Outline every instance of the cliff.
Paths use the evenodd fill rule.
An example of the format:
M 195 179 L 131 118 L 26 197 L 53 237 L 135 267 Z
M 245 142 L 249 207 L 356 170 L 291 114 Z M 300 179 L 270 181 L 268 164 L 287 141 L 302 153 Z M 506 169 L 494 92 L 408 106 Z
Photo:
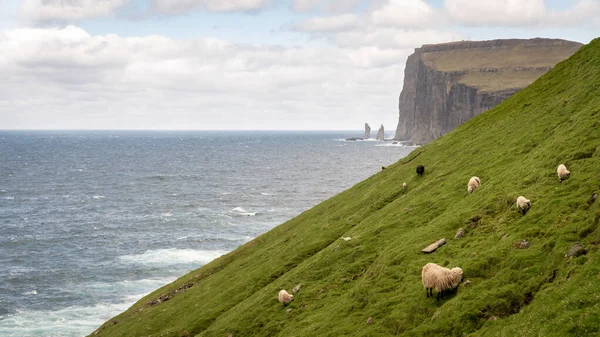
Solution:
M 600 191 L 600 39 L 596 39 L 531 85 L 494 108 L 461 125 L 451 133 L 414 150 L 407 157 L 225 255 L 144 297 L 123 313 L 108 321 L 89 336 L 166 336 L 235 336 L 534 336 L 555 337 L 596 335 L 600 330 L 600 202 L 590 197 Z M 421 280 L 421 269 L 427 262 L 463 269 L 464 280 L 457 291 L 446 293 L 443 299 L 427 298 Z M 299 284 L 303 286 L 286 308 L 276 300 L 281 288 L 290 291 Z M 531 208 L 525 216 L 516 211 L 515 202 L 520 194 L 531 200 Z M 559 184 L 555 168 L 562 162 L 571 170 L 571 177 Z M 431 254 L 421 253 L 422 248 L 443 237 L 448 241 Z M 477 175 L 483 184 L 471 195 L 465 186 L 472 175 Z M 425 165 L 425 175 L 417 176 L 415 166 Z M 451 239 L 460 227 L 465 231 L 463 237 Z M 404 181 L 409 186 L 405 191 L 400 187 Z
M 538 38 L 527 40 L 516 39 L 481 41 L 466 41 L 424 46 L 415 50 L 408 58 L 405 69 L 404 86 L 399 99 L 399 120 L 394 140 L 410 141 L 416 143 L 426 143 L 451 131 L 459 125 L 480 114 L 494 107 L 550 70 L 557 63 L 569 57 L 581 47 L 580 43 L 556 39 L 545 39 Z

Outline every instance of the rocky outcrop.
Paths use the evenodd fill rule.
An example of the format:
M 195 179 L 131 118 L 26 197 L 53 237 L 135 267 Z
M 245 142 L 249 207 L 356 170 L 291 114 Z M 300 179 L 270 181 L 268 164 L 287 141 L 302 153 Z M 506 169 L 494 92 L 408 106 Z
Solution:
M 377 133 L 376 140 L 380 140 L 381 141 L 385 140 L 384 137 L 384 127 L 382 123 Z
M 394 139 L 416 143 L 426 143 L 451 131 L 459 125 L 499 104 L 519 90 L 530 84 L 549 70 L 557 63 L 567 58 L 581 47 L 581 43 L 555 39 L 536 39 L 526 40 L 517 39 L 482 41 L 477 42 L 466 41 L 424 46 L 415 50 L 408 58 L 405 69 L 404 86 L 399 99 L 399 120 Z
M 366 139 L 365 140 L 370 138 L 370 135 L 371 129 L 368 123 L 365 123 L 365 127 L 364 138 L 362 139 Z

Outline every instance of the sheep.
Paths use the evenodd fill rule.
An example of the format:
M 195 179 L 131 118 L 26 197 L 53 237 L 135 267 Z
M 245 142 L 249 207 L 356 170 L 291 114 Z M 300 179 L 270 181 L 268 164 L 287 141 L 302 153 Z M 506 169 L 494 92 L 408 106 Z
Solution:
M 285 306 L 291 302 L 294 298 L 294 295 L 289 294 L 287 291 L 282 289 L 279 293 L 278 296 L 278 301 L 284 306 Z
M 559 177 L 559 183 L 569 178 L 570 176 L 570 172 L 566 167 L 564 164 L 560 164 L 557 169 L 558 179 Z
M 468 187 L 467 190 L 470 194 L 481 185 L 480 179 L 478 177 L 474 176 L 472 177 L 471 177 L 468 183 Z
M 461 268 L 457 267 L 450 269 L 442 267 L 434 263 L 427 263 L 422 269 L 422 283 L 426 290 L 427 297 L 433 297 L 433 288 L 435 288 L 437 293 L 437 301 L 443 296 L 443 291 L 457 288 L 462 279 L 463 273 Z
M 425 169 L 423 165 L 420 165 L 416 167 L 416 173 L 420 176 L 421 176 L 425 173 L 424 172 Z
M 404 182 L 402 185 L 402 189 L 405 190 L 406 190 L 407 186 L 408 185 Z
M 519 196 L 516 201 L 517 209 L 523 215 L 525 215 L 529 209 L 531 205 L 531 201 L 522 196 Z

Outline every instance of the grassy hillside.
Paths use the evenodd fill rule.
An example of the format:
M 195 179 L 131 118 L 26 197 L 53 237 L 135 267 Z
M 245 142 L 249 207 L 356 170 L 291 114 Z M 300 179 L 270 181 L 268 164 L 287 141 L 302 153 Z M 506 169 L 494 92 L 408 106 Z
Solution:
M 458 72 L 466 72 L 465 76 L 457 80 L 458 83 L 477 88 L 482 91 L 496 91 L 515 88 L 524 88 L 546 73 L 548 68 L 569 57 L 581 47 L 580 43 L 562 40 L 534 40 L 503 40 L 503 46 L 494 48 L 486 47 L 475 48 L 472 46 L 486 42 L 461 41 L 435 45 L 439 48 L 445 45 L 463 45 L 464 49 L 458 49 L 430 51 L 423 53 L 422 59 L 429 67 L 440 71 L 453 73 Z M 496 69 L 499 71 L 480 71 L 476 69 Z M 526 70 L 522 68 L 538 68 Z
M 96 332 L 98 336 L 353 336 L 399 335 L 410 336 L 586 336 L 600 333 L 600 200 L 588 205 L 589 196 L 600 191 L 600 39 L 595 40 L 525 89 L 495 108 L 471 120 L 451 133 L 418 149 L 399 162 L 220 258 L 145 297 L 127 311 L 107 322 Z M 421 267 L 430 261 L 449 267 L 460 266 L 470 284 L 460 286 L 457 292 L 438 301 L 426 297 L 420 278 Z M 288 308 L 283 308 L 276 300 L 279 289 L 292 289 L 297 283 L 303 286 Z M 517 212 L 514 202 L 520 194 L 532 200 L 532 208 L 524 217 Z M 567 259 L 565 255 L 577 240 L 589 249 L 587 255 Z M 448 242 L 431 255 L 420 253 L 421 249 L 443 236 Z M 559 184 L 555 171 L 560 162 L 571 170 L 571 178 Z M 470 195 L 466 191 L 467 181 L 475 174 L 481 178 L 482 186 Z M 415 175 L 415 167 L 421 163 L 427 169 L 423 178 Z M 467 232 L 463 239 L 453 240 L 454 233 L 461 227 Z M 514 242 L 529 241 L 530 248 L 516 249 Z M 403 181 L 408 184 L 408 192 L 401 191 Z M 340 237 L 352 237 L 347 243 Z

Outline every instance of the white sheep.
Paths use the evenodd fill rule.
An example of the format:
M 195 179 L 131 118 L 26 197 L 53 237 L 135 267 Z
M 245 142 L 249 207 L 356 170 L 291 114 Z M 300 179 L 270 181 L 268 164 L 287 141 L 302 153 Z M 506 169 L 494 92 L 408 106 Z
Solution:
M 525 215 L 529 209 L 531 205 L 531 204 L 530 200 L 522 196 L 519 196 L 516 201 L 517 209 L 518 211 L 522 213 L 522 215 Z
M 407 186 L 408 185 L 404 182 L 402 185 L 402 189 L 405 190 L 406 190 Z
M 471 193 L 477 188 L 481 185 L 480 179 L 478 177 L 474 176 L 472 177 L 471 177 L 468 183 L 468 187 L 467 189 L 468 193 Z
M 564 180 L 565 180 L 570 177 L 570 172 L 566 167 L 564 164 L 560 164 L 557 169 L 558 179 L 559 177 L 559 182 L 561 182 Z
M 278 301 L 284 306 L 285 306 L 291 302 L 294 298 L 294 296 L 290 294 L 285 290 L 281 289 L 278 295 Z
M 450 269 L 442 267 L 434 263 L 427 263 L 422 269 L 422 283 L 426 290 L 427 297 L 433 296 L 433 288 L 435 288 L 437 293 L 437 300 L 443 295 L 443 291 L 456 288 L 461 283 L 463 272 L 461 268 L 457 267 Z

